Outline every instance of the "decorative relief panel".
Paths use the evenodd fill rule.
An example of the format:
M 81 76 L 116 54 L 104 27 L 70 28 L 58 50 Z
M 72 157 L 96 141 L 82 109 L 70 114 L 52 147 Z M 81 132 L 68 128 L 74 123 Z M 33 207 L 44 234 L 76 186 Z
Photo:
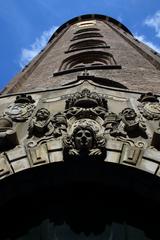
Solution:
M 53 96 L 50 100 L 41 102 L 35 112 L 35 105 L 34 101 L 30 95 L 23 94 L 18 96 L 13 104 L 11 104 L 0 119 L 0 150 L 2 153 L 0 163 L 0 177 L 7 176 L 13 172 L 17 172 L 35 166 L 52 162 L 63 161 L 86 161 L 90 160 L 114 162 L 140 168 L 149 171 L 148 166 L 151 165 L 153 170 L 157 171 L 159 165 L 160 135 L 158 120 L 160 119 L 160 110 L 158 97 L 150 93 L 141 95 L 135 105 L 125 99 L 125 94 L 119 96 L 115 94 L 110 97 L 110 95 L 98 93 L 87 88 L 83 88 L 83 90 L 69 95 L 55 96 L 56 102 L 61 101 L 61 109 L 57 108 L 59 112 L 55 112 L 54 107 L 55 102 Z M 17 134 L 16 126 L 23 130 L 24 125 L 26 134 L 21 139 L 21 134 Z M 119 105 L 120 109 L 115 107 L 119 98 L 123 99 Z M 156 124 L 152 123 L 155 119 Z M 153 153 L 151 157 L 150 151 Z
M 142 94 L 140 98 L 137 100 L 142 103 L 138 105 L 138 107 L 140 111 L 145 118 L 149 120 L 159 120 L 160 118 L 160 104 L 158 99 L 157 96 L 156 96 L 151 93 L 145 93 L 147 94 Z
M 29 124 L 28 133 L 28 138 L 30 138 L 33 136 L 35 136 L 37 138 L 47 137 L 49 136 L 58 137 L 62 136 L 62 132 L 66 132 L 67 126 L 67 121 L 65 115 L 62 113 L 58 113 L 53 115 L 45 108 L 39 108 L 35 115 L 31 120 Z
M 54 130 L 52 122 L 50 117 L 50 113 L 46 108 L 42 108 L 38 110 L 35 115 L 31 120 L 29 124 L 28 134 L 28 138 L 29 138 L 33 136 L 39 137 L 43 137 L 44 135 L 48 136 L 52 134 Z
M 67 135 L 63 138 L 64 148 L 64 158 L 71 159 L 69 158 L 80 159 L 99 159 L 104 160 L 106 155 L 106 151 L 105 146 L 107 140 L 104 133 L 103 121 L 108 110 L 107 100 L 104 95 L 98 94 L 96 92 L 92 92 L 88 89 L 83 89 L 82 91 L 69 96 L 68 100 L 66 102 L 66 108 L 65 113 L 68 123 Z
M 28 139 L 27 147 L 35 147 L 51 139 L 61 139 L 63 146 L 64 159 L 105 159 L 107 154 L 106 147 L 106 142 L 111 138 L 121 141 L 136 148 L 140 148 L 144 147 L 148 144 L 145 139 L 148 139 L 146 122 L 141 116 L 137 114 L 133 108 L 124 108 L 120 113 L 111 112 L 108 106 L 108 102 L 107 95 L 96 93 L 98 92 L 91 92 L 89 89 L 85 88 L 81 91 L 67 96 L 65 108 L 64 112 L 61 112 L 53 114 L 45 108 L 39 108 L 29 123 L 28 134 Z
M 74 157 L 77 159 L 85 160 L 89 158 L 92 159 L 97 159 L 97 157 L 102 157 L 103 160 L 106 154 L 105 149 L 105 138 L 103 134 L 100 134 L 100 130 L 99 132 L 100 127 L 96 121 L 88 119 L 82 119 L 75 122 L 74 127 L 72 125 L 72 133 L 67 135 L 64 139 L 64 157 L 70 158 L 70 156 Z
M 111 112 L 107 114 L 106 113 L 105 120 L 103 125 L 105 128 L 105 130 L 107 133 L 108 131 L 111 136 L 115 137 L 119 136 L 126 137 L 135 137 L 141 136 L 141 135 L 147 138 L 146 132 L 146 128 L 147 128 L 144 121 L 138 116 L 137 115 L 134 109 L 129 108 L 125 108 L 124 110 L 117 115 L 116 113 Z
M 27 120 L 31 115 L 35 107 L 34 102 L 35 102 L 30 95 L 27 96 L 26 94 L 22 94 L 17 96 L 15 102 L 13 104 L 9 105 L 7 109 L 5 111 L 5 115 L 6 115 L 12 119 L 13 121 L 17 121 L 22 122 Z
M 46 108 L 42 108 L 38 109 L 35 115 L 32 119 L 29 124 L 28 131 L 28 138 L 27 147 L 32 148 L 42 144 L 44 142 L 46 142 L 51 139 L 58 139 L 60 138 L 63 143 L 64 153 L 64 158 L 82 158 L 82 154 L 86 158 L 93 158 L 93 156 L 100 156 L 104 159 L 106 153 L 105 149 L 105 145 L 106 139 L 104 133 L 104 129 L 102 125 L 104 116 L 105 116 L 107 109 L 108 111 L 107 101 L 104 97 L 94 92 L 89 92 L 91 91 L 85 88 L 82 92 L 70 95 L 66 102 L 66 111 L 54 114 L 50 113 Z M 30 155 L 34 154 L 34 158 L 38 159 L 36 150 L 32 151 L 30 149 Z
M 123 122 L 124 126 L 124 131 L 126 132 L 129 137 L 136 137 L 141 136 L 145 138 L 147 138 L 146 131 L 147 127 L 145 123 L 142 118 L 137 115 L 134 109 L 130 108 L 126 108 L 121 112 L 120 113 L 121 121 Z
M 108 110 L 108 106 L 106 97 L 104 96 L 106 95 L 99 94 L 95 92 L 91 92 L 90 90 L 85 88 L 81 92 L 77 92 L 74 94 L 70 95 L 66 101 L 66 109 L 68 109 L 72 107 L 78 107 L 89 108 L 93 108 L 98 107 L 96 106 L 102 107 L 107 110 Z

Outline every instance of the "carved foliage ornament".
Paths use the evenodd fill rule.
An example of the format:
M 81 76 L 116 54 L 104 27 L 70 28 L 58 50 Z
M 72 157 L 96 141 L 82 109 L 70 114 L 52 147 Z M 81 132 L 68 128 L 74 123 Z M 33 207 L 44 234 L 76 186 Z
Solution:
M 4 114 L 8 116 L 14 121 L 26 121 L 31 115 L 35 107 L 34 102 L 35 102 L 30 95 L 27 96 L 26 94 L 22 94 L 18 96 L 17 95 L 15 102 L 13 104 L 9 105 Z

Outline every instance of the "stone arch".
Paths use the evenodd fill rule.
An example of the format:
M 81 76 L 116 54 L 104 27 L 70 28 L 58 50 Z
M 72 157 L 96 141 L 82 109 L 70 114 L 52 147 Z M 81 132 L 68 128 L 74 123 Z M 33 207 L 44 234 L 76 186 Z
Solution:
M 95 162 L 89 163 L 73 162 L 68 165 L 61 163 L 57 163 L 34 168 L 9 177 L 4 181 L 1 182 L 1 187 L 0 191 L 1 195 L 0 205 L 1 213 L 1 222 L 0 240 L 13 239 L 31 239 L 33 232 L 35 237 L 40 233 L 44 236 L 52 236 L 53 231 L 55 226 L 63 226 L 60 229 L 63 234 L 69 233 L 68 229 L 64 228 L 64 223 L 66 223 L 75 235 L 76 239 L 82 231 L 87 234 L 89 240 L 93 234 L 101 237 L 101 233 L 108 235 L 105 231 L 106 227 L 112 227 L 112 223 L 122 224 L 133 226 L 132 231 L 127 239 L 134 239 L 134 233 L 144 234 L 151 239 L 158 239 L 153 236 L 158 236 L 159 232 L 159 218 L 155 218 L 155 214 L 159 215 L 159 209 L 160 197 L 159 190 L 160 184 L 159 179 L 152 175 L 143 171 L 123 165 L 118 167 L 112 163 L 101 163 Z M 118 232 L 121 239 L 126 239 L 123 235 L 123 232 Z M 64 234 L 61 239 L 66 239 Z M 116 229 L 112 229 L 114 234 Z M 141 239 L 149 239 L 145 237 Z
M 101 31 L 97 28 L 84 28 L 86 29 L 81 29 L 75 32 L 74 34 L 79 34 L 88 32 Z
M 103 37 L 100 33 L 96 32 L 89 32 L 85 33 L 82 33 L 74 36 L 71 40 L 72 41 L 78 40 L 81 39 L 90 38 L 99 37 Z
M 78 50 L 92 48 L 103 48 L 108 47 L 105 41 L 98 39 L 88 39 L 90 40 L 85 40 L 77 42 L 73 44 L 69 47 L 69 51 L 73 51 Z
M 112 65 L 116 65 L 116 61 L 114 59 L 112 54 L 106 52 L 98 51 L 86 51 L 88 52 L 83 52 L 76 54 L 73 55 L 67 58 L 63 61 L 61 66 L 59 70 L 60 71 L 62 71 L 72 69 L 88 67 Z

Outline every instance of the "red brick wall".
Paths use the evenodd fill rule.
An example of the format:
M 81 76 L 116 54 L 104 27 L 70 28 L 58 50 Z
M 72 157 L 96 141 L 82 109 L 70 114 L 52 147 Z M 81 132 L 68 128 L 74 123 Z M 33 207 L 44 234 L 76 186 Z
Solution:
M 128 33 L 124 32 L 124 30 L 120 29 L 115 25 L 110 23 L 107 24 L 102 21 L 97 20 L 96 27 L 103 36 L 102 40 L 104 40 L 111 47 L 108 49 L 93 49 L 96 50 L 105 51 L 111 53 L 114 57 L 118 65 L 122 65 L 122 69 L 116 70 L 107 69 L 101 70 L 89 70 L 90 75 L 94 75 L 100 77 L 107 78 L 121 83 L 131 90 L 160 92 L 160 58 L 152 53 L 150 49 L 143 44 L 138 42 Z M 83 72 L 71 72 L 73 73 L 53 77 L 53 73 L 58 71 L 58 70 L 64 58 L 79 52 L 65 53 L 73 42 L 70 41 L 74 35 L 74 32 L 79 29 L 75 23 L 62 31 L 65 33 L 60 33 L 45 49 L 45 50 L 36 57 L 26 69 L 11 82 L 5 92 L 18 92 L 50 88 L 64 84 L 72 80 L 76 80 L 77 76 Z M 88 51 L 87 49 L 82 51 Z

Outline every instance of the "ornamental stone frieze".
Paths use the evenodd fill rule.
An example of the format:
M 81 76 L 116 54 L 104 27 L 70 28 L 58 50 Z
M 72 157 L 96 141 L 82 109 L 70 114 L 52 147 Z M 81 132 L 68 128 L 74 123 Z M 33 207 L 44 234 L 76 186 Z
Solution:
M 6 99 L 0 99 L 0 104 L 4 102 L 1 107 L 0 130 L 0 178 L 3 178 L 19 171 L 45 164 L 47 164 L 64 161 L 67 163 L 69 161 L 95 161 L 111 162 L 125 165 L 144 170 L 159 175 L 159 166 L 160 134 L 158 117 L 151 118 L 145 117 L 146 110 L 150 105 L 154 109 L 158 109 L 159 103 L 159 98 L 153 94 L 149 93 L 145 94 L 136 94 L 125 91 L 117 92 L 103 88 L 99 88 L 96 84 L 85 83 L 81 83 L 77 92 L 77 87 L 73 88 L 72 94 L 68 94 L 71 90 L 63 89 L 55 90 L 48 92 L 40 92 L 38 94 L 23 94 L 11 98 L 13 99 L 8 108 Z

